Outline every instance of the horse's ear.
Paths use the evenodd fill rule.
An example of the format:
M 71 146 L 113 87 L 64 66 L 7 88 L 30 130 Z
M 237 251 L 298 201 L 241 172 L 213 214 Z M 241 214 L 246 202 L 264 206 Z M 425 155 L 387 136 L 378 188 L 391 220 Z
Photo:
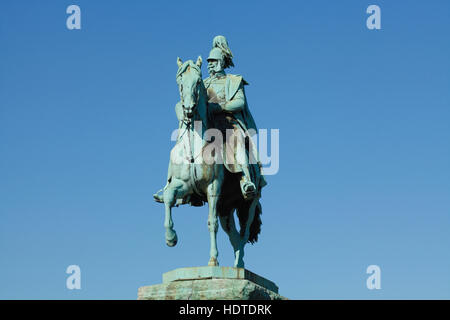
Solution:
M 177 63 L 178 67 L 181 67 L 183 63 L 181 59 L 178 57 L 177 58 Z
M 201 56 L 198 56 L 198 58 L 196 62 L 196 65 L 199 67 L 201 67 L 202 63 L 202 59 Z

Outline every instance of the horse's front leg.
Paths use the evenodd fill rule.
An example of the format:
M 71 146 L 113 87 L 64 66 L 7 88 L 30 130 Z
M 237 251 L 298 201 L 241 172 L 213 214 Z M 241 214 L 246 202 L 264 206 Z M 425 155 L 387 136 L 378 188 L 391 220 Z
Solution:
M 166 244 L 170 247 L 172 247 L 176 245 L 178 240 L 176 232 L 173 228 L 173 222 L 172 217 L 171 210 L 173 206 L 165 201 L 165 219 L 164 226 L 166 230 L 165 236 L 166 242 Z
M 208 190 L 207 194 L 209 207 L 208 223 L 208 227 L 210 234 L 210 245 L 211 243 L 210 252 L 210 259 L 208 263 L 209 266 L 218 266 L 219 264 L 218 260 L 217 237 L 218 225 L 217 208 L 218 198 L 220 194 L 220 186 L 222 181 L 216 179 L 208 186 Z
M 176 245 L 178 240 L 176 232 L 173 228 L 174 224 L 173 224 L 171 208 L 175 205 L 177 199 L 184 197 L 187 191 L 187 187 L 185 183 L 179 179 L 173 178 L 168 187 L 164 191 L 164 192 L 165 216 L 164 226 L 166 229 L 165 239 L 168 246 L 172 247 Z

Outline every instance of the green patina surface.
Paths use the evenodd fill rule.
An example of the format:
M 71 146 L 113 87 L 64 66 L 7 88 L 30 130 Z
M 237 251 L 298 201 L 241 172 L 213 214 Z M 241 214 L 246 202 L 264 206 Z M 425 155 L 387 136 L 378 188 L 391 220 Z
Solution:
M 226 74 L 225 69 L 234 65 L 232 60 L 233 56 L 224 36 L 219 35 L 213 38 L 213 46 L 207 59 L 209 77 L 202 79 L 202 58 L 198 56 L 197 61 L 177 59 L 178 70 L 175 76 L 181 99 L 176 103 L 175 110 L 178 121 L 178 134 L 176 143 L 171 150 L 166 186 L 154 195 L 155 201 L 164 203 L 165 213 L 164 223 L 166 244 L 171 247 L 175 246 L 179 240 L 172 217 L 172 208 L 181 204 L 190 204 L 197 207 L 208 203 L 208 229 L 210 236 L 209 266 L 218 266 L 217 232 L 220 224 L 227 235 L 234 252 L 234 267 L 244 268 L 244 248 L 247 243 L 254 243 L 258 241 L 262 223 L 261 219 L 262 207 L 260 201 L 262 189 L 268 184 L 264 177 L 256 145 L 252 139 L 257 133 L 257 126 L 248 106 L 244 87 L 248 84 L 241 75 Z M 235 223 L 235 216 L 239 221 Z
M 209 78 L 202 79 L 202 58 L 198 57 L 197 61 L 177 59 L 176 81 L 179 89 L 180 99 L 175 108 L 179 126 L 177 141 L 171 151 L 166 186 L 153 196 L 156 201 L 164 204 L 165 210 L 164 226 L 166 230 L 166 244 L 171 247 L 175 246 L 179 241 L 172 218 L 172 209 L 175 205 L 188 204 L 199 206 L 208 203 L 209 210 L 207 223 L 210 236 L 210 248 L 208 266 L 177 269 L 163 274 L 163 283 L 139 288 L 138 298 L 155 300 L 166 299 L 208 299 L 213 300 L 286 299 L 278 294 L 278 288 L 275 283 L 244 269 L 244 248 L 247 243 L 254 243 L 258 241 L 262 223 L 261 219 L 262 209 L 260 201 L 262 188 L 267 185 L 263 173 L 256 146 L 252 141 L 252 136 L 256 135 L 257 127 L 248 107 L 244 86 L 249 84 L 239 75 L 226 74 L 225 69 L 234 65 L 232 54 L 225 37 L 220 35 L 213 38 L 213 46 L 207 59 Z M 219 267 L 217 241 L 219 222 L 229 239 L 234 252 L 234 267 Z M 213 137 L 206 138 L 206 132 L 214 132 Z M 227 138 L 226 133 L 231 131 L 233 135 Z M 235 223 L 235 212 L 239 222 Z M 198 129 L 196 123 L 202 124 Z

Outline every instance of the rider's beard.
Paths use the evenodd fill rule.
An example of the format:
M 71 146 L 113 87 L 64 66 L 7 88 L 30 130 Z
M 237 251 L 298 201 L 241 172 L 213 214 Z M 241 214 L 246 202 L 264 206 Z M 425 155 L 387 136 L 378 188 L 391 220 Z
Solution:
M 213 67 L 208 66 L 208 72 L 211 77 L 214 76 L 215 72 Z
M 209 66 L 208 64 L 208 72 L 211 77 L 215 75 L 215 74 L 223 71 L 221 60 L 220 62 L 219 60 L 215 66 Z

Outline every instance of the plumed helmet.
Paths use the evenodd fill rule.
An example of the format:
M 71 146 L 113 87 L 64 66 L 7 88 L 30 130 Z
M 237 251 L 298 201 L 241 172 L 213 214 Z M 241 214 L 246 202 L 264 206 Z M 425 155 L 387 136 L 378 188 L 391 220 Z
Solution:
M 210 52 L 208 57 L 207 60 L 223 60 L 224 58 L 223 54 L 221 49 L 217 48 L 213 48 Z
M 209 56 L 207 60 L 214 59 L 218 60 L 222 60 L 224 64 L 224 69 L 230 67 L 234 67 L 233 60 L 232 62 L 233 55 L 228 45 L 228 43 L 225 37 L 221 35 L 217 35 L 219 36 L 214 37 L 212 46 L 213 48 L 210 52 Z

